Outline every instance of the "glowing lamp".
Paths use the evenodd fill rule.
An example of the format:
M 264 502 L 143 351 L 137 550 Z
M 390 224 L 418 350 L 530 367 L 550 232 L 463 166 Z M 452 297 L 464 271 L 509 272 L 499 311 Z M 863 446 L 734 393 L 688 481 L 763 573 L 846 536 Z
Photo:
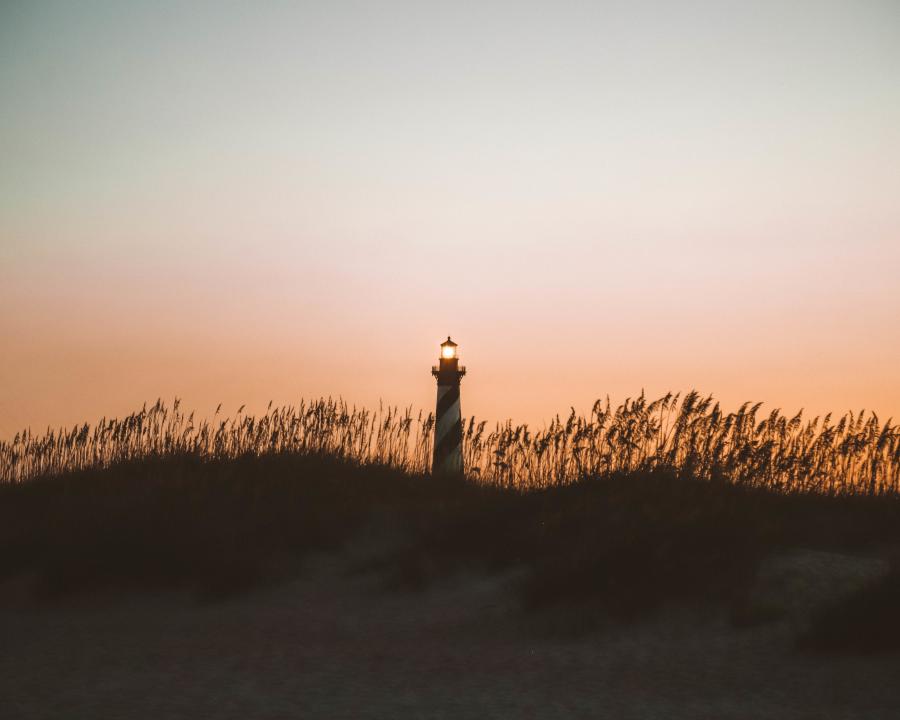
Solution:
M 458 345 L 451 340 L 450 336 L 448 336 L 447 340 L 441 344 L 441 358 L 449 360 L 456 358 Z

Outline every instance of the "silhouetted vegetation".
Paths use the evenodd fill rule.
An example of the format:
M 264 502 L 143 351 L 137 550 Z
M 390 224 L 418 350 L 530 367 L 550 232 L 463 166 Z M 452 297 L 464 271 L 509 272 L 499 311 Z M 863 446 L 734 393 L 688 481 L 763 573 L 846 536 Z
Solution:
M 649 403 L 642 395 L 615 408 L 598 400 L 588 418 L 571 413 L 566 420 L 556 417 L 546 428 L 535 430 L 526 425 L 500 424 L 488 433 L 485 423 L 472 418 L 464 423 L 464 457 L 466 474 L 484 484 L 519 489 L 541 488 L 569 483 L 590 476 L 664 471 L 681 477 L 791 493 L 809 491 L 830 495 L 896 495 L 900 489 L 900 430 L 889 421 L 883 424 L 874 414 L 849 413 L 833 423 L 831 416 L 804 421 L 801 412 L 790 418 L 775 410 L 758 420 L 760 404 L 745 403 L 737 412 L 724 413 L 712 399 L 692 392 L 682 397 L 670 394 Z M 270 409 L 260 417 L 239 414 L 227 419 L 197 420 L 182 411 L 177 400 L 171 409 L 159 402 L 127 417 L 36 435 L 26 430 L 9 442 L 0 442 L 0 482 L 19 482 L 49 474 L 107 466 L 128 461 L 184 455 L 210 460 L 285 453 L 323 454 L 363 465 L 386 465 L 408 472 L 425 473 L 429 466 L 434 415 L 384 407 L 373 413 L 328 398 L 293 406 Z
M 186 588 L 206 597 L 226 594 L 295 576 L 310 552 L 334 550 L 371 535 L 388 540 L 368 562 L 368 570 L 384 573 L 387 584 L 413 589 L 457 571 L 521 570 L 520 598 L 527 609 L 576 606 L 618 617 L 634 617 L 667 602 L 728 605 L 744 592 L 761 558 L 780 548 L 798 546 L 847 549 L 871 547 L 900 541 L 900 501 L 891 497 L 825 497 L 813 494 L 787 495 L 721 483 L 693 480 L 662 471 L 618 473 L 586 478 L 577 483 L 527 491 L 413 474 L 382 465 L 364 467 L 327 455 L 279 454 L 210 460 L 186 454 L 119 463 L 101 470 L 81 470 L 0 487 L 0 579 L 27 578 L 38 599 L 106 588 Z
M 282 454 L 263 458 L 248 456 L 231 460 L 204 460 L 188 455 L 124 462 L 102 470 L 82 470 L 0 488 L 0 575 L 34 573 L 38 594 L 46 596 L 106 586 L 189 587 L 204 593 L 226 593 L 255 585 L 295 570 L 291 562 L 311 551 L 335 548 L 355 533 L 375 503 L 387 501 L 414 483 L 411 477 L 387 468 L 358 469 L 331 458 Z
M 436 478 L 425 474 L 433 419 L 388 408 L 372 413 L 329 400 L 220 421 L 194 423 L 193 418 L 160 403 L 124 419 L 40 437 L 25 433 L 0 447 L 0 582 L 17 578 L 42 600 L 106 588 L 185 588 L 207 598 L 296 577 L 310 553 L 337 550 L 365 538 L 377 538 L 360 569 L 382 573 L 387 585 L 415 589 L 460 570 L 516 571 L 523 607 L 537 610 L 559 606 L 584 609 L 586 617 L 634 617 L 666 603 L 740 605 L 762 559 L 780 550 L 799 547 L 847 551 L 900 546 L 900 498 L 897 493 L 898 439 L 896 428 L 859 414 L 833 424 L 787 419 L 775 412 L 757 423 L 753 406 L 727 416 L 692 393 L 680 402 L 671 396 L 647 405 L 642 397 L 613 411 L 597 405 L 590 420 L 573 415 L 538 432 L 506 424 L 485 435 L 483 424 L 467 423 L 467 478 Z M 895 572 L 889 580 L 832 609 L 804 636 L 806 648 L 867 650 L 900 648 L 893 615 L 900 593 Z

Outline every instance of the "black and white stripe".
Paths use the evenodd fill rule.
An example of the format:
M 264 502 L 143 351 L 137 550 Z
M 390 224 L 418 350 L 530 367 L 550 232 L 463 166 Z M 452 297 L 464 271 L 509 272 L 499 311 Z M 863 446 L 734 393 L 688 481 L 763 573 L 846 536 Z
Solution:
M 435 435 L 432 471 L 435 474 L 461 474 L 463 470 L 462 453 L 462 427 L 460 403 L 460 387 L 458 381 L 453 384 L 439 384 L 437 388 L 437 397 Z

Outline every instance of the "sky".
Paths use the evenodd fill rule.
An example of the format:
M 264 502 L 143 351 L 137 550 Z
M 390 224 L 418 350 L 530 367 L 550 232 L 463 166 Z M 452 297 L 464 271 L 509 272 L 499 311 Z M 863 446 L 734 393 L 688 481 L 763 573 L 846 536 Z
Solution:
M 452 334 L 468 372 L 461 389 L 464 415 L 540 423 L 557 413 L 589 410 L 594 400 L 698 389 L 733 409 L 746 399 L 812 415 L 865 408 L 900 419 L 900 5 L 894 0 L 535 2 L 71 2 L 0 0 L 0 436 L 128 413 L 148 401 L 178 397 L 201 413 L 297 402 L 300 397 L 340 396 L 357 405 L 396 404 L 431 409 L 439 341 Z

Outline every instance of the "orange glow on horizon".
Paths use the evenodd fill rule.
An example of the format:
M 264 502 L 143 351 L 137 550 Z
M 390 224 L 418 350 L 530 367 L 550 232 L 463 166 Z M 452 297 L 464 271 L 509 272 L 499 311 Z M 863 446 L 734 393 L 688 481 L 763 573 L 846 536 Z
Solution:
M 705 3 L 563 3 L 556 5 L 453 4 L 389 5 L 373 13 L 343 2 L 167 7 L 145 2 L 115 13 L 105 5 L 13 3 L 3 14 L 5 72 L 0 73 L 0 140 L 6 150 L 0 172 L 0 436 L 123 415 L 161 396 L 205 413 L 295 403 L 299 397 L 341 396 L 358 405 L 390 404 L 433 409 L 435 346 L 450 330 L 463 344 L 467 372 L 460 397 L 465 416 L 539 424 L 572 406 L 586 413 L 596 399 L 696 390 L 735 410 L 746 400 L 812 416 L 866 408 L 900 420 L 900 82 L 900 6 L 896 3 L 737 3 L 725 13 Z

